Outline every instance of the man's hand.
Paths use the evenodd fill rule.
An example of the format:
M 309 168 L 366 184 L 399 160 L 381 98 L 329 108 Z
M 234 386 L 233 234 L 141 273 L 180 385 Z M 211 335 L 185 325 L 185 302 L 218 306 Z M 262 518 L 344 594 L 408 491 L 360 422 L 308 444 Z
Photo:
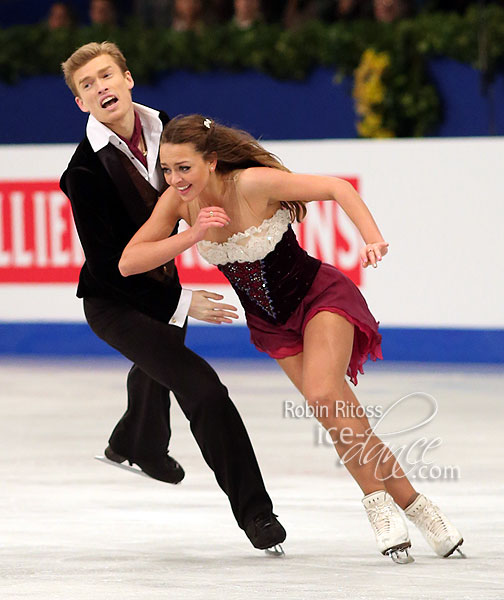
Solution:
M 197 290 L 192 292 L 192 298 L 188 313 L 188 315 L 196 319 L 210 323 L 216 324 L 225 323 L 232 323 L 232 319 L 238 319 L 237 308 L 231 305 L 225 304 L 218 302 L 223 299 L 223 295 L 203 290 Z

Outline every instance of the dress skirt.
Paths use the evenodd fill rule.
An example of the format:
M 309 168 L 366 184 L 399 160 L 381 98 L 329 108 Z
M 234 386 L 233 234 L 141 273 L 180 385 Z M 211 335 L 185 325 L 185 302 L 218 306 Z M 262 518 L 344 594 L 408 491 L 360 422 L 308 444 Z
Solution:
M 331 265 L 322 263 L 308 292 L 294 312 L 283 325 L 270 323 L 250 313 L 245 314 L 251 335 L 251 340 L 257 349 L 266 353 L 273 358 L 280 359 L 298 354 L 303 351 L 303 336 L 306 325 L 317 313 L 324 311 L 340 314 L 354 325 L 354 339 L 352 353 L 348 367 L 347 374 L 354 385 L 357 385 L 357 373 L 364 374 L 363 366 L 369 356 L 373 361 L 383 358 L 381 348 L 381 336 L 378 332 L 378 323 L 371 313 L 364 298 L 356 285 L 343 273 Z

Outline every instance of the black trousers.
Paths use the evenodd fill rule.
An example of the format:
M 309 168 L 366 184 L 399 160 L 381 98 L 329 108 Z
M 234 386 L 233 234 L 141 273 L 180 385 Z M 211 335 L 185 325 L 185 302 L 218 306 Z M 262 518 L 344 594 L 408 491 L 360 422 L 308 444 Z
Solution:
M 84 303 L 85 316 L 94 333 L 134 363 L 128 377 L 128 409 L 113 431 L 110 442 L 115 451 L 131 459 L 158 456 L 166 452 L 170 436 L 169 409 L 170 405 L 169 392 L 173 392 L 184 414 L 189 421 L 191 430 L 206 462 L 213 471 L 220 487 L 228 496 L 234 516 L 242 529 L 258 513 L 272 510 L 272 503 L 266 491 L 259 467 L 246 429 L 236 408 L 229 397 L 227 390 L 209 364 L 185 346 L 185 329 L 160 322 L 126 305 L 104 298 L 85 298 Z

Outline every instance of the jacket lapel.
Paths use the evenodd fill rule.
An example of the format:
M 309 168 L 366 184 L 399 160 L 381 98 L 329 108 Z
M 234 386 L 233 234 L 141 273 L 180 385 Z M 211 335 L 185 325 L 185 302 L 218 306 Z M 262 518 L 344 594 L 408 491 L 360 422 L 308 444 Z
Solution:
M 111 144 L 107 145 L 96 153 L 96 154 L 107 172 L 118 192 L 119 197 L 132 221 L 139 227 L 147 220 L 150 215 L 150 211 L 144 202 L 128 173 L 126 172 L 118 154 L 120 151 L 115 149 Z

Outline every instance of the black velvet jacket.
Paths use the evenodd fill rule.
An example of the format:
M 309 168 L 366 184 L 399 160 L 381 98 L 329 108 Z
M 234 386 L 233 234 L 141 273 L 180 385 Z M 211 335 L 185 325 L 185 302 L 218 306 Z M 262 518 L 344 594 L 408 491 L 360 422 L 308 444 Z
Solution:
M 60 187 L 70 200 L 76 226 L 86 259 L 80 273 L 77 297 L 103 297 L 125 303 L 158 320 L 168 322 L 178 305 L 181 289 L 176 269 L 173 263 L 149 273 L 124 277 L 119 272 L 118 263 L 124 247 L 152 212 L 152 206 L 148 206 L 124 166 L 120 152 L 110 144 L 95 154 L 86 136 L 79 145 L 60 181 Z M 159 113 L 164 125 L 168 120 L 167 114 Z

